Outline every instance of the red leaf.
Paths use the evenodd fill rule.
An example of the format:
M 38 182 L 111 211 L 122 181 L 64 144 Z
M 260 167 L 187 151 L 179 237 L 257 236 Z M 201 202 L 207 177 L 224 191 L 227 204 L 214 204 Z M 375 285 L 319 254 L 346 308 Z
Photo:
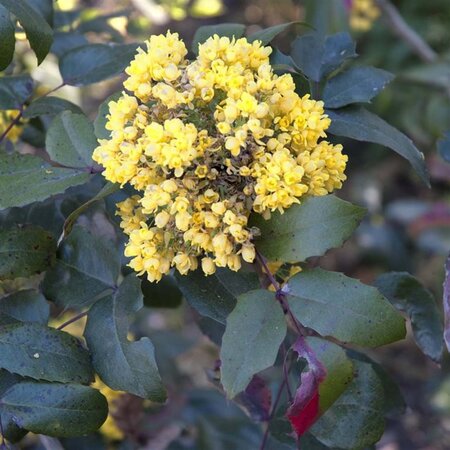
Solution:
M 287 411 L 287 416 L 298 438 L 305 434 L 320 416 L 320 410 L 319 406 L 320 400 L 320 395 L 319 391 L 320 383 L 326 378 L 326 372 L 325 368 L 308 345 L 303 337 L 300 337 L 292 348 L 298 353 L 299 357 L 303 358 L 308 362 L 309 371 L 301 374 L 301 383 L 295 394 L 294 400 Z
M 301 375 L 301 384 L 295 395 L 294 401 L 287 411 L 287 416 L 295 432 L 298 437 L 302 436 L 313 424 L 317 420 L 319 413 L 319 393 L 318 388 L 319 384 L 315 376 L 311 371 Z
M 446 274 L 444 284 L 444 296 L 443 300 L 444 306 L 445 321 L 444 338 L 448 349 L 450 352 L 450 254 L 446 262 L 445 270 Z

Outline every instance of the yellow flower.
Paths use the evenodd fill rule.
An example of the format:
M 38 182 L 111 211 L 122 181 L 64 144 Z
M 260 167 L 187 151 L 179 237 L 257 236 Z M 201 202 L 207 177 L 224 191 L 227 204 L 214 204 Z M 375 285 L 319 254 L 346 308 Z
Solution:
M 174 267 L 183 274 L 196 269 L 200 262 L 204 274 L 212 274 L 219 266 L 239 271 L 243 261 L 251 263 L 255 260 L 254 235 L 260 231 L 247 225 L 251 212 L 260 213 L 266 220 L 274 210 L 283 213 L 285 209 L 301 202 L 305 195 L 324 195 L 342 186 L 347 158 L 342 152 L 342 146 L 329 144 L 326 140 L 330 120 L 324 112 L 323 102 L 312 100 L 309 95 L 298 96 L 291 74 L 275 75 L 269 62 L 271 48 L 263 46 L 260 41 L 248 42 L 245 38 L 231 39 L 215 35 L 199 46 L 198 56 L 193 62 L 186 59 L 187 49 L 177 34 L 168 32 L 165 36 L 151 36 L 145 49 L 140 49 L 128 68 L 124 86 L 132 95 L 124 93 L 119 100 L 110 103 L 107 128 L 110 132 L 110 139 L 100 140 L 93 159 L 105 168 L 103 175 L 109 180 L 123 184 L 130 183 L 138 193 L 117 206 L 122 228 L 129 238 L 125 251 L 130 266 L 140 275 L 146 274 L 150 281 L 158 281 Z
M 379 9 L 374 0 L 352 0 L 350 12 L 350 25 L 353 30 L 362 32 L 367 31 L 371 28 L 374 21 L 379 17 L 381 13 Z
M 7 129 L 16 117 L 18 116 L 19 112 L 18 110 L 6 110 L 4 111 L 0 111 L 0 135 L 2 135 Z M 14 125 L 8 132 L 7 139 L 14 143 L 18 140 L 23 130 L 22 126 L 18 125 Z

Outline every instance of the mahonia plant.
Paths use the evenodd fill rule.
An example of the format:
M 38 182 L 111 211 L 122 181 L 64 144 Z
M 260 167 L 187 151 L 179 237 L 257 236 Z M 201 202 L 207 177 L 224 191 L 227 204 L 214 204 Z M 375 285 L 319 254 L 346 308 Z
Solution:
M 423 156 L 410 139 L 364 107 L 394 78 L 386 71 L 351 63 L 357 57 L 355 43 L 347 32 L 325 35 L 298 23 L 281 24 L 249 34 L 241 23 L 199 27 L 190 52 L 177 33 L 153 35 L 143 44 L 130 44 L 110 19 L 128 20 L 125 13 L 84 15 L 81 9 L 53 11 L 52 3 L 0 0 L 0 127 L 0 449 L 19 443 L 28 432 L 27 448 L 40 449 L 37 434 L 57 438 L 56 447 L 97 449 L 110 448 L 160 448 L 162 442 L 183 450 L 229 448 L 236 450 L 358 449 L 371 447 L 383 436 L 385 416 L 405 407 L 399 390 L 385 372 L 364 352 L 405 338 L 405 316 L 413 316 L 415 341 L 434 362 L 442 359 L 442 321 L 431 295 L 412 274 L 385 273 L 371 286 L 336 272 L 311 267 L 310 260 L 340 246 L 354 233 L 366 211 L 332 194 L 343 186 L 347 161 L 341 143 L 343 137 L 388 147 L 406 159 L 425 183 L 429 183 Z M 104 87 L 116 91 L 101 104 L 93 124 L 82 107 L 64 98 L 62 88 L 88 86 L 123 75 L 122 84 L 106 83 Z M 63 83 L 55 87 L 34 80 L 28 72 L 32 50 L 39 65 L 50 52 L 57 62 Z M 371 2 L 351 2 L 359 20 L 376 18 Z M 427 305 L 427 325 L 416 320 L 414 306 L 419 292 Z M 288 55 L 275 47 L 272 41 L 282 33 L 292 41 Z M 28 40 L 31 50 L 22 41 L 15 51 L 15 38 Z
M 369 30 L 372 26 L 374 22 L 378 19 L 380 15 L 380 11 L 377 5 L 375 0 L 346 0 L 346 4 L 349 10 L 350 18 L 349 17 L 350 26 L 353 30 L 358 31 L 364 32 Z
M 219 266 L 239 271 L 242 261 L 253 263 L 255 259 L 254 237 L 260 230 L 247 224 L 252 210 L 269 220 L 273 211 L 281 212 L 300 202 L 301 197 L 325 195 L 342 186 L 347 158 L 342 152 L 342 145 L 333 145 L 324 139 L 331 120 L 324 114 L 324 102 L 312 100 L 309 94 L 300 97 L 295 91 L 295 85 L 291 74 L 275 75 L 269 61 L 271 47 L 263 47 L 260 41 L 248 42 L 245 38 L 231 39 L 215 35 L 199 46 L 197 59 L 192 62 L 186 60 L 187 49 L 176 33 L 152 37 L 126 70 L 128 77 L 123 86 L 134 95 L 124 94 L 116 101 L 110 102 L 106 129 L 112 132 L 110 139 L 101 141 L 92 158 L 106 168 L 103 174 L 107 180 L 123 185 L 128 182 L 140 193 L 118 204 L 122 229 L 130 237 L 124 254 L 131 259 L 130 266 L 140 275 L 145 273 L 150 281 L 159 281 L 174 266 L 182 275 L 197 268 L 200 260 L 203 273 L 211 276 Z

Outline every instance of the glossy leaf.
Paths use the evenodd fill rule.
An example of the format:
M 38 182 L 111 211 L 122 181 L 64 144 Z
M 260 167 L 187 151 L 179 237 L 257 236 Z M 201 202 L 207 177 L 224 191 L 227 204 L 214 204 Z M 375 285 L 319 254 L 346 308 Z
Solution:
M 342 449 L 360 449 L 365 448 L 377 442 L 383 433 L 384 429 L 383 407 L 384 397 L 382 384 L 370 364 L 355 361 L 356 374 L 353 380 L 342 395 L 311 429 L 311 433 L 321 442 L 329 447 L 336 447 Z
M 145 277 L 142 281 L 141 287 L 144 298 L 143 297 L 144 306 L 152 308 L 178 308 L 182 303 L 182 294 L 176 282 L 175 278 L 171 275 L 165 275 L 159 283 L 151 283 Z
M 60 59 L 63 55 L 76 48 L 84 46 L 89 44 L 89 42 L 85 36 L 76 31 L 56 31 L 54 34 L 54 40 L 53 44 L 50 51 Z
M 0 302 L 0 316 L 7 316 L 14 320 L 24 322 L 34 322 L 46 325 L 49 318 L 49 305 L 44 296 L 36 290 L 31 289 L 27 290 L 21 290 L 1 299 Z
M 4 6 L 8 10 L 18 19 L 26 34 L 31 47 L 36 55 L 39 64 L 43 61 L 48 54 L 53 41 L 53 31 L 43 16 L 36 11 L 26 0 L 0 0 L 0 4 Z
M 20 277 L 27 277 L 44 271 L 53 264 L 55 259 L 56 243 L 51 234 L 39 227 L 31 226 L 27 226 L 22 228 L 16 227 L 0 230 L 0 280 L 5 279 L 12 279 Z
M 225 323 L 227 317 L 236 305 L 236 296 L 260 287 L 256 273 L 240 271 L 238 272 L 233 272 L 228 269 L 218 269 L 214 275 L 206 277 L 201 269 L 184 276 L 175 271 L 175 274 L 179 288 L 190 305 L 202 315 L 213 319 L 221 323 Z
M 258 250 L 271 261 L 297 262 L 302 261 L 312 256 L 322 256 L 329 248 L 340 247 L 346 239 L 348 239 L 359 224 L 365 213 L 363 208 L 342 200 L 332 195 L 320 197 L 309 197 L 299 205 L 294 205 L 282 214 L 274 213 L 269 221 L 256 214 L 252 216 L 251 225 L 258 227 L 261 231 L 261 237 L 255 240 Z
M 326 107 L 334 109 L 349 105 L 355 103 L 368 103 L 384 89 L 394 78 L 392 74 L 383 70 L 371 67 L 360 66 L 351 68 L 344 72 L 338 74 L 326 83 L 323 94 L 323 98 Z
M 356 57 L 355 47 L 356 45 L 349 34 L 345 32 L 341 32 L 330 36 L 324 37 L 317 33 L 311 33 L 296 38 L 292 45 L 291 55 L 297 67 L 311 80 L 317 82 L 337 69 L 348 59 Z
M 90 44 L 83 46 L 74 48 L 63 55 L 60 60 L 59 65 L 61 74 L 65 83 L 74 86 L 83 86 L 91 84 L 119 75 L 128 65 L 136 53 L 137 48 L 136 44 L 113 45 L 101 44 Z
M 56 115 L 65 111 L 70 111 L 76 114 L 82 114 L 82 111 L 80 107 L 69 101 L 58 97 L 47 96 L 39 98 L 34 101 L 25 109 L 24 114 L 24 118 L 28 119 L 45 115 Z
M 222 340 L 221 356 L 221 382 L 229 398 L 233 398 L 239 393 L 244 391 L 254 375 L 274 364 L 280 346 L 285 337 L 287 329 L 283 312 L 281 307 L 276 300 L 274 293 L 261 289 L 248 292 L 239 296 L 236 306 L 227 319 L 226 330 Z
M 311 28 L 308 24 L 297 21 L 293 21 L 295 22 L 290 22 L 276 25 L 271 27 L 260 30 L 250 35 L 247 40 L 250 42 L 257 41 L 255 40 L 261 41 L 262 45 L 267 45 L 280 34 L 292 27 L 296 25 L 301 25 L 306 27 Z
M 210 25 L 202 26 L 197 29 L 193 38 L 192 47 L 192 51 L 196 54 L 198 54 L 198 46 L 206 41 L 207 39 L 216 34 L 221 37 L 223 36 L 231 38 L 234 37 L 237 39 L 243 36 L 246 28 L 245 25 L 240 24 L 236 23 L 221 23 L 223 24 Z
M 61 193 L 70 187 L 86 183 L 90 179 L 90 174 L 82 170 L 53 167 L 40 158 L 32 155 L 24 155 L 16 153 L 10 155 L 0 154 L 0 210 L 17 206 L 23 206 L 38 201 L 47 199 L 53 195 Z
M 58 259 L 54 268 L 47 272 L 42 285 L 43 292 L 48 299 L 65 308 L 74 307 L 80 308 L 91 305 L 102 295 L 107 294 L 109 290 L 115 289 L 116 283 L 120 270 L 120 258 L 112 243 L 106 239 L 93 235 L 81 227 L 75 227 L 70 235 L 60 246 Z
M 25 101 L 29 98 L 33 90 L 33 79 L 28 75 L 19 75 L 17 76 L 8 76 L 0 77 L 0 109 L 9 110 L 20 109 Z
M 98 139 L 110 139 L 111 130 L 106 130 L 105 126 L 107 121 L 108 120 L 106 116 L 109 115 L 109 103 L 112 101 L 116 101 L 122 96 L 122 92 L 120 91 L 109 96 L 106 100 L 102 102 L 98 110 L 98 113 L 94 122 L 94 126 L 95 134 Z
M 0 367 L 18 375 L 30 377 L 39 380 L 62 382 L 90 383 L 94 378 L 88 352 L 83 348 L 77 339 L 67 333 L 53 329 L 37 323 L 18 323 L 0 326 Z
M 405 135 L 379 117 L 361 107 L 352 106 L 337 111 L 333 110 L 326 110 L 331 120 L 331 125 L 328 132 L 335 135 L 346 137 L 360 141 L 376 143 L 382 145 L 391 149 L 409 161 L 412 166 L 427 186 L 429 186 L 429 176 L 424 159 L 424 155 L 417 149 L 412 141 Z
M 166 396 L 156 364 L 153 343 L 146 337 L 134 342 L 130 342 L 127 337 L 128 329 L 128 316 L 142 308 L 143 302 L 139 279 L 133 273 L 125 278 L 116 293 L 97 302 L 90 310 L 84 335 L 91 353 L 95 369 L 104 383 L 114 390 L 126 391 L 135 395 L 158 402 L 164 402 Z
M 313 329 L 324 336 L 331 336 L 343 342 L 370 347 L 376 347 L 404 339 L 406 332 L 404 319 L 380 293 L 374 288 L 336 272 L 330 272 L 320 269 L 304 270 L 289 280 L 289 289 L 288 300 L 293 313 L 300 322 L 305 326 Z
M 440 362 L 443 351 L 443 326 L 437 306 L 432 294 L 416 278 L 409 274 L 404 272 L 392 272 L 380 276 L 376 281 L 375 285 L 391 302 L 396 308 L 407 313 L 410 318 L 415 339 L 418 345 L 426 355 L 436 362 Z
M 0 5 L 0 39 L 1 45 L 0 50 L 0 71 L 4 70 L 8 67 L 12 60 L 14 54 L 15 46 L 15 31 L 13 23 L 10 19 L 10 15 L 7 9 Z
M 94 127 L 85 115 L 75 114 L 70 111 L 64 111 L 57 116 L 52 122 L 47 132 L 46 139 L 46 150 L 52 160 L 66 166 L 73 168 L 85 168 L 92 165 L 92 153 L 98 144 L 94 132 Z
M 438 141 L 438 151 L 440 155 L 446 162 L 450 163 L 450 132 L 446 132 L 448 133 L 445 133 L 444 137 Z
M 94 432 L 101 426 L 107 417 L 108 409 L 106 400 L 100 392 L 89 387 L 73 384 L 41 383 L 23 381 L 14 385 L 0 397 L 0 409 L 12 417 L 19 426 L 35 433 L 51 436 L 63 437 L 78 436 Z

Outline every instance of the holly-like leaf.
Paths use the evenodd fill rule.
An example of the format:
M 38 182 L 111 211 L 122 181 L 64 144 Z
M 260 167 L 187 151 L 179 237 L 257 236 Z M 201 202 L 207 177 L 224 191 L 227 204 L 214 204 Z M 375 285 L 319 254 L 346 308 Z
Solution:
M 76 114 L 81 114 L 83 113 L 80 107 L 69 101 L 58 97 L 47 96 L 39 98 L 32 102 L 25 110 L 23 116 L 28 119 L 45 115 L 56 115 L 65 111 L 70 111 Z
M 8 10 L 18 19 L 26 34 L 31 47 L 36 55 L 39 65 L 43 61 L 49 52 L 53 41 L 53 31 L 43 16 L 25 0 L 0 0 L 0 4 L 4 6 Z
M 54 41 L 50 51 L 54 54 L 60 59 L 63 55 L 76 48 L 84 46 L 89 44 L 89 42 L 84 35 L 76 31 L 56 31 L 54 34 Z M 61 13 L 59 11 L 56 17 L 60 17 Z M 82 10 L 72 11 L 73 12 L 78 12 Z
M 143 300 L 140 285 L 140 281 L 134 274 L 130 274 L 124 280 L 115 293 L 97 302 L 90 310 L 84 335 L 91 353 L 95 369 L 104 383 L 114 390 L 126 391 L 135 395 L 158 402 L 164 402 L 166 396 L 156 364 L 153 343 L 146 337 L 132 343 L 127 339 L 128 327 L 128 316 L 137 311 L 143 307 Z
M 294 205 L 282 214 L 274 213 L 268 222 L 259 215 L 252 215 L 251 225 L 258 227 L 261 231 L 261 237 L 255 241 L 258 250 L 271 261 L 296 262 L 303 261 L 312 256 L 322 256 L 329 248 L 340 247 L 346 239 L 348 239 L 359 224 L 366 212 L 363 208 L 342 200 L 332 195 L 320 197 L 309 197 L 299 205 Z
M 8 67 L 11 62 L 13 58 L 15 47 L 15 31 L 13 23 L 10 19 L 10 15 L 7 9 L 0 5 L 0 40 L 1 44 L 0 59 L 0 71 L 4 70 Z
M 175 274 L 180 290 L 190 305 L 202 315 L 213 319 L 224 324 L 228 315 L 232 311 L 236 304 L 236 297 L 239 295 L 259 287 L 258 277 L 255 273 L 241 271 L 237 272 L 233 272 L 228 269 L 218 269 L 215 274 L 206 277 L 201 270 L 191 272 L 187 275 L 180 275 L 177 271 Z
M 296 21 L 290 22 L 276 25 L 271 27 L 260 30 L 250 35 L 247 40 L 250 42 L 261 41 L 262 45 L 266 45 L 268 44 L 279 35 L 290 28 L 296 25 L 299 25 L 311 28 L 307 23 Z
M 345 32 L 341 32 L 330 36 L 325 37 L 318 33 L 311 33 L 296 38 L 292 45 L 291 55 L 297 67 L 312 81 L 319 82 L 324 77 L 340 67 L 346 60 L 357 56 L 355 51 L 356 45 L 349 34 Z
M 44 296 L 36 290 L 28 289 L 30 290 L 21 290 L 1 299 L 0 302 L 0 316 L 7 316 L 14 321 L 29 322 L 34 322 L 46 325 L 49 318 L 49 305 Z
M 414 169 L 427 186 L 429 186 L 429 177 L 423 155 L 408 137 L 379 117 L 361 107 L 354 106 L 350 106 L 339 110 L 327 110 L 327 113 L 331 120 L 331 125 L 328 132 L 335 135 L 346 137 L 360 141 L 376 143 L 391 149 L 409 161 Z
M 152 283 L 143 278 L 141 286 L 144 297 L 144 306 L 152 308 L 178 308 L 182 303 L 182 294 L 176 282 L 175 278 L 171 275 L 166 275 L 157 283 Z
M 324 415 L 311 428 L 311 434 L 328 447 L 343 449 L 361 449 L 371 446 L 379 440 L 384 430 L 383 405 L 384 401 L 383 388 L 382 384 L 371 365 L 363 362 L 354 361 L 354 366 L 356 370 L 355 377 L 346 390 Z
M 90 179 L 91 175 L 85 171 L 80 169 L 70 169 L 55 167 L 52 166 L 40 158 L 32 155 L 24 155 L 15 153 L 11 155 L 0 154 L 0 210 L 6 208 L 23 206 L 37 201 L 44 200 L 56 194 L 62 193 L 70 187 L 86 183 Z
M 24 103 L 29 97 L 33 90 L 33 79 L 28 75 L 21 75 L 17 76 L 8 76 L 0 77 L 0 109 L 7 110 L 17 110 L 21 108 Z
M 75 227 L 67 239 L 63 241 L 59 249 L 59 256 L 54 267 L 46 273 L 42 286 L 45 296 L 59 306 L 67 308 L 79 308 L 88 306 L 93 303 L 102 295 L 115 288 L 120 269 L 120 258 L 112 243 L 106 239 L 93 235 L 81 227 Z
M 40 380 L 63 382 L 69 382 L 88 383 L 94 380 L 93 373 L 88 352 L 82 347 L 78 340 L 67 333 L 49 328 L 41 324 L 16 322 L 5 325 L 0 325 L 0 367 L 10 372 Z
M 405 312 L 410 317 L 415 340 L 424 353 L 436 362 L 440 362 L 442 358 L 443 348 L 443 326 L 437 306 L 432 294 L 414 277 L 408 273 L 400 272 L 392 272 L 380 276 L 376 281 L 375 285 L 392 304 L 398 309 Z
M 31 226 L 27 226 L 22 228 L 16 227 L 0 230 L 0 279 L 12 279 L 20 277 L 27 277 L 43 271 L 52 265 L 55 259 L 56 247 L 56 242 L 51 234 L 39 227 Z
M 194 54 L 198 55 L 198 46 L 206 41 L 207 39 L 216 34 L 221 37 L 226 37 L 233 38 L 233 37 L 237 39 L 243 36 L 245 32 L 246 26 L 241 24 L 235 23 L 224 23 L 220 24 L 202 26 L 197 29 L 193 38 L 192 46 L 192 50 Z
M 0 410 L 5 414 L 14 418 L 14 422 L 20 427 L 33 432 L 50 436 L 63 437 L 78 436 L 94 432 L 101 426 L 107 417 L 108 409 L 106 400 L 100 392 L 87 386 L 72 384 L 42 383 L 23 381 L 14 385 L 0 396 Z
M 74 86 L 84 86 L 102 81 L 120 74 L 129 64 L 136 52 L 137 48 L 136 44 L 113 45 L 101 44 L 90 44 L 83 46 L 77 47 L 69 51 L 62 56 L 59 62 L 60 71 L 65 83 Z
M 228 317 L 225 333 L 222 340 L 221 357 L 221 382 L 228 396 L 233 399 L 238 393 L 244 391 L 254 375 L 272 365 L 275 361 L 280 346 L 285 337 L 287 329 L 283 312 L 273 293 L 261 289 L 248 292 L 239 296 L 236 306 Z
M 444 137 L 438 141 L 438 151 L 440 155 L 446 162 L 450 163 L 450 132 L 446 132 L 448 133 L 445 133 Z
M 91 122 L 83 115 L 75 114 L 70 111 L 64 111 L 55 118 L 48 129 L 46 137 L 46 150 L 52 160 L 66 166 L 73 168 L 84 168 L 89 167 L 93 164 L 92 159 L 92 153 L 98 144 L 94 132 L 94 128 Z
M 405 337 L 406 332 L 404 319 L 378 290 L 337 272 L 330 272 L 320 269 L 304 270 L 290 279 L 288 299 L 292 312 L 303 325 L 313 329 L 324 336 L 331 336 L 343 342 L 349 342 L 362 346 L 375 347 L 398 341 Z
M 384 89 L 386 85 L 394 79 L 394 75 L 386 71 L 372 67 L 359 66 L 340 73 L 330 79 L 326 84 L 323 93 L 323 97 L 326 107 L 334 109 L 349 105 L 355 103 L 368 103 Z
M 105 126 L 108 120 L 106 115 L 109 115 L 109 103 L 112 101 L 116 101 L 122 96 L 122 92 L 118 91 L 111 95 L 104 101 L 101 104 L 98 110 L 98 113 L 94 122 L 94 126 L 95 134 L 98 139 L 109 139 L 111 132 L 112 131 L 106 130 Z
M 445 320 L 444 339 L 448 350 L 450 351 L 450 255 L 446 261 L 445 270 L 445 279 L 444 284 L 443 299 Z

